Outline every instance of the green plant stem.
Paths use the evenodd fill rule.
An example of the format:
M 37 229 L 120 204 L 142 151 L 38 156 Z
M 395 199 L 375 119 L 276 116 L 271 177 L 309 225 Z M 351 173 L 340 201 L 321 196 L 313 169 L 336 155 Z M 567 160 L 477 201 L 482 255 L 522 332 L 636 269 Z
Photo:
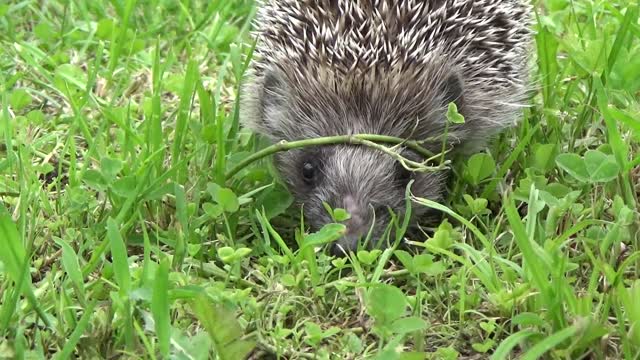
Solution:
M 256 161 L 281 151 L 286 151 L 304 147 L 341 144 L 360 145 L 368 146 L 382 151 L 390 155 L 400 161 L 405 165 L 409 164 L 420 170 L 433 171 L 443 170 L 444 164 L 437 166 L 425 166 L 421 163 L 415 162 L 404 158 L 389 148 L 377 143 L 391 143 L 400 146 L 405 146 L 410 149 L 427 158 L 426 163 L 432 160 L 436 157 L 432 152 L 420 145 L 426 141 L 405 140 L 401 138 L 382 135 L 358 134 L 356 135 L 346 135 L 323 137 L 293 141 L 289 141 L 283 140 L 277 143 L 255 153 L 245 159 L 226 173 L 225 178 L 228 179 L 232 177 L 247 166 Z

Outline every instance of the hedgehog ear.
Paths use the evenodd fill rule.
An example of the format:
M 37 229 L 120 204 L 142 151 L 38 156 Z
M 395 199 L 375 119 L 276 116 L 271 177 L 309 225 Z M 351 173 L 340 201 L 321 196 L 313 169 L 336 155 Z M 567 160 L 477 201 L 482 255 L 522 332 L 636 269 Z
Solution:
M 452 102 L 456 103 L 458 109 L 462 108 L 463 104 L 463 92 L 464 92 L 462 79 L 458 73 L 455 71 L 449 74 L 442 85 L 442 89 L 444 96 L 443 98 L 444 106 L 448 106 L 448 104 Z
M 269 118 L 281 112 L 286 103 L 286 99 L 289 91 L 286 83 L 281 73 L 275 70 L 267 70 L 263 77 L 261 90 L 261 104 L 262 120 L 267 122 L 271 121 Z
M 285 138 L 284 128 L 283 124 L 287 122 L 287 103 L 289 95 L 289 87 L 282 73 L 276 69 L 266 69 L 257 81 L 255 89 L 255 95 L 247 95 L 254 96 L 257 100 L 255 111 L 256 111 L 253 124 L 259 131 L 273 140 L 281 140 Z

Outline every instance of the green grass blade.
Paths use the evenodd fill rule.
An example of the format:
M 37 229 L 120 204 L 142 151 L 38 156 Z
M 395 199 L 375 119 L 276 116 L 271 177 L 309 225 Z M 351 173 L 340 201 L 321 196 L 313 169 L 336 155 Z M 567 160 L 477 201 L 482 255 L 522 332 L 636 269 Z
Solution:
M 569 339 L 577 334 L 579 330 L 577 325 L 572 325 L 555 333 L 541 341 L 535 345 L 522 356 L 521 360 L 536 360 L 541 358 L 544 354 L 553 349 L 560 344 L 565 341 Z
M 616 62 L 629 33 L 632 26 L 637 26 L 638 18 L 638 11 L 639 7 L 637 3 L 636 6 L 631 6 L 627 7 L 625 16 L 622 23 L 618 29 L 615 39 L 610 52 L 607 58 L 607 64 L 605 72 L 603 75 L 603 81 L 607 78 Z
M 85 295 L 84 292 L 84 281 L 80 267 L 78 258 L 76 253 L 70 245 L 63 239 L 54 239 L 58 245 L 60 245 L 62 249 L 62 260 L 63 266 L 65 270 L 82 301 L 84 302 Z
M 130 19 L 137 1 L 135 0 L 127 0 L 125 6 L 124 12 L 122 16 L 121 22 L 118 33 L 114 33 L 114 40 L 111 45 L 110 56 L 108 67 L 109 71 L 109 79 L 112 79 L 114 71 L 117 66 L 119 61 L 121 58 L 124 47 L 127 43 L 126 38 L 130 23 Z
M 264 233 L 268 233 L 276 242 L 285 254 L 290 260 L 295 262 L 295 256 L 291 250 L 286 244 L 282 238 L 275 230 L 270 223 L 265 213 L 260 213 L 257 209 L 255 212 L 257 218 L 262 226 Z
M 172 152 L 172 167 L 176 167 L 179 162 L 184 151 L 183 143 L 187 132 L 187 126 L 192 100 L 194 96 L 198 72 L 197 64 L 191 59 L 188 64 L 184 80 L 183 87 L 178 108 L 178 113 L 174 133 L 174 138 Z M 184 172 L 177 176 L 177 182 L 184 182 Z
M 504 200 L 506 214 L 510 225 L 514 234 L 514 239 L 522 253 L 527 266 L 530 268 L 529 273 L 532 277 L 534 285 L 546 296 L 548 287 L 548 278 L 549 274 L 545 266 L 539 260 L 539 255 L 535 252 L 534 248 L 530 242 L 530 238 L 527 234 L 525 227 L 517 211 L 514 198 L 511 196 Z
M 492 193 L 494 193 L 498 185 L 512 168 L 515 162 L 530 143 L 534 135 L 538 133 L 539 128 L 541 127 L 542 123 L 538 123 L 532 128 L 527 130 L 527 135 L 520 140 L 509 156 L 500 167 L 495 178 L 486 186 L 482 193 L 481 197 L 486 199 L 490 197 Z
M 4 205 L 0 204 L 0 248 L 4 249 L 0 253 L 0 260 L 8 270 L 9 275 L 17 285 L 16 294 L 23 293 L 46 326 L 50 326 L 49 320 L 41 308 L 37 300 L 33 290 L 28 264 L 29 264 L 26 252 L 17 229 Z M 0 326 L 0 330 L 6 330 L 13 311 L 17 306 L 18 297 L 15 295 L 13 302 L 2 304 L 2 316 Z
M 155 329 L 160 351 L 163 358 L 168 358 L 169 354 L 170 336 L 170 315 L 168 287 L 168 281 L 169 265 L 167 260 L 162 260 L 158 266 L 154 280 L 151 308 L 155 324 Z
M 126 247 L 121 235 L 118 224 L 111 217 L 107 221 L 107 237 L 109 241 L 113 260 L 113 268 L 117 284 L 119 285 L 121 294 L 128 296 L 131 290 L 131 277 L 129 269 L 128 259 Z
M 609 110 L 609 100 L 607 94 L 603 85 L 599 78 L 594 77 L 593 81 L 596 89 L 597 102 L 599 109 L 603 116 L 607 130 L 607 136 L 617 162 L 621 169 L 623 170 L 619 177 L 621 181 L 626 202 L 630 207 L 635 208 L 637 203 L 635 192 L 628 172 L 624 169 L 628 169 L 628 164 L 629 148 L 623 139 L 621 135 L 616 122 Z
M 17 229 L 11 218 L 11 216 L 3 205 L 0 205 L 0 247 L 5 250 L 0 251 L 0 260 L 2 261 L 10 276 L 17 282 L 22 278 L 26 278 L 28 274 L 23 272 L 22 266 L 26 258 L 26 252 Z M 31 283 L 28 279 L 27 283 Z
M 557 60 L 558 42 L 546 26 L 538 26 L 538 33 L 536 36 L 536 41 L 538 57 L 538 63 L 540 71 L 540 77 L 542 78 L 544 85 L 543 91 L 544 105 L 547 108 L 554 108 L 555 104 L 555 98 L 554 94 L 555 84 L 558 72 L 558 64 Z
M 216 145 L 215 172 L 215 176 L 216 182 L 220 185 L 224 185 L 226 179 L 225 175 L 226 163 L 226 154 L 225 123 L 226 117 L 223 112 L 218 112 L 216 119 Z
M 494 353 L 491 357 L 491 360 L 506 360 L 514 348 L 528 338 L 539 333 L 531 330 L 522 330 L 513 334 L 504 339 L 496 349 Z
M 88 305 L 73 331 L 65 343 L 63 348 L 61 352 L 54 357 L 57 359 L 70 359 L 72 354 L 73 354 L 80 339 L 87 329 L 90 321 L 94 315 L 93 311 L 97 302 L 95 300 Z
M 133 320 L 131 317 L 131 303 L 129 300 L 132 284 L 131 276 L 128 261 L 127 251 L 124 241 L 121 236 L 118 224 L 111 218 L 107 218 L 107 237 L 111 246 L 111 253 L 113 261 L 113 269 L 115 276 L 116 282 L 119 286 L 120 304 L 125 319 L 123 335 L 125 341 L 128 349 L 132 349 L 134 345 L 134 336 Z
M 253 348 L 256 342 L 245 340 L 243 337 L 243 330 L 230 308 L 219 305 L 212 304 L 204 295 L 199 295 L 192 303 L 192 307 L 196 315 L 214 342 L 217 355 L 221 360 L 231 360 L 244 359 Z
M 181 267 L 186 253 L 186 245 L 187 241 L 185 238 L 185 234 L 189 234 L 189 226 L 187 212 L 187 203 L 185 191 L 181 185 L 175 184 L 174 189 L 175 189 L 176 205 L 176 217 L 180 225 L 176 235 L 175 255 L 174 255 L 172 267 L 178 271 Z

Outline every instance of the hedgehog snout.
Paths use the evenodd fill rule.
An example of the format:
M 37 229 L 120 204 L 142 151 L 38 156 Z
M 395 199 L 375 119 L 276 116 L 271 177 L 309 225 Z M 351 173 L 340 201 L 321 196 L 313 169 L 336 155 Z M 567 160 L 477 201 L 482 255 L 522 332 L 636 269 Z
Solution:
M 343 222 L 346 227 L 346 232 L 344 236 L 331 246 L 331 253 L 336 256 L 343 256 L 350 251 L 356 252 L 359 243 L 368 233 L 373 218 L 372 214 L 373 210 L 370 205 L 354 196 L 350 195 L 346 195 L 342 200 L 342 206 L 350 215 L 349 219 Z
M 344 197 L 343 204 L 344 209 L 349 213 L 350 217 L 349 219 L 345 221 L 346 229 L 346 235 L 359 237 L 364 235 L 370 226 L 371 216 L 370 214 L 371 210 L 363 201 L 358 201 L 354 196 L 348 195 Z

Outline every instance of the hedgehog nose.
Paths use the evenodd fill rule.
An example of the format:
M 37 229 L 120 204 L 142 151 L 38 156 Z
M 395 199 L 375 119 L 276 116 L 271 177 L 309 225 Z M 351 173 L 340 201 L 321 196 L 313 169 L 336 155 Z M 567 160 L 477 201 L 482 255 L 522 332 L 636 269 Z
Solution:
M 363 205 L 352 196 L 347 194 L 343 200 L 343 205 L 345 210 L 349 213 L 350 217 L 351 218 L 346 221 L 347 233 L 348 236 L 359 236 L 363 235 L 367 226 L 367 218 L 366 213 L 367 207 Z

